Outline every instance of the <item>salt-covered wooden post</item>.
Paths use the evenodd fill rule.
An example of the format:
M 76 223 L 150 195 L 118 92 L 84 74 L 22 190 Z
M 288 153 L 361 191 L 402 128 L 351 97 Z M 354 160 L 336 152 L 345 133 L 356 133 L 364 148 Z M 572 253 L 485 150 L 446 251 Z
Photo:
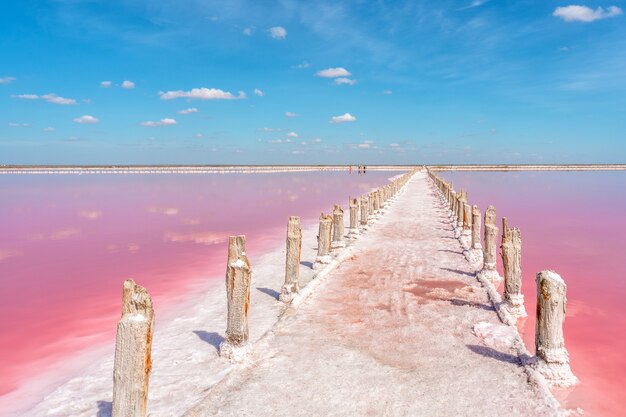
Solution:
M 336 249 L 345 247 L 344 234 L 344 212 L 340 205 L 334 205 L 333 214 L 333 231 L 332 248 Z
M 350 220 L 350 224 L 348 234 L 348 238 L 355 239 L 359 235 L 358 222 L 358 207 L 359 209 L 358 199 L 354 198 L 354 199 L 350 198 L 349 200 Z
M 132 280 L 126 280 L 123 285 L 122 310 L 122 315 L 117 327 L 113 376 L 113 388 L 112 417 L 142 417 L 146 415 L 149 379 L 151 371 L 151 349 L 153 333 L 154 315 L 152 300 L 146 289 L 137 284 Z
M 296 216 L 290 216 L 288 222 L 286 249 L 286 257 L 285 280 L 279 297 L 280 301 L 286 302 L 290 302 L 299 291 L 299 281 L 302 239 L 302 235 L 300 223 L 300 218 Z
M 464 251 L 464 255 L 473 268 L 477 270 L 482 269 L 483 255 L 482 247 L 480 238 L 481 222 L 481 212 L 475 204 L 471 209 L 472 222 L 471 225 L 471 241 L 467 242 L 463 242 L 468 244 L 468 249 Z
M 226 338 L 220 345 L 220 355 L 227 358 L 238 359 L 243 352 L 249 336 L 248 323 L 248 312 L 250 300 L 251 268 L 246 254 L 245 245 L 245 235 L 229 236 L 228 256 L 226 274 L 227 312 L 227 321 Z
M 379 200 L 378 196 L 378 192 L 377 190 L 372 193 L 373 199 L 373 203 L 374 213 L 378 214 L 380 210 Z
M 472 234 L 471 249 L 476 250 L 481 250 L 482 248 L 480 235 L 481 229 L 481 215 L 480 211 L 475 204 L 472 208 Z
M 578 382 L 569 365 L 569 355 L 565 347 L 563 332 L 563 323 L 565 319 L 566 305 L 566 285 L 562 278 L 555 272 L 550 270 L 545 270 L 536 274 L 537 299 L 535 342 L 536 354 L 538 358 L 537 368 L 544 376 L 549 384 L 564 387 L 572 386 Z
M 365 229 L 367 228 L 368 218 L 368 211 L 367 200 L 364 194 L 361 198 L 361 204 L 360 211 L 361 217 L 360 219 L 361 229 Z
M 465 202 L 463 199 L 462 195 L 457 198 L 457 227 L 461 228 L 463 227 L 464 211 L 463 213 L 464 208 L 464 204 Z
M 370 192 L 368 194 L 368 215 L 371 220 L 374 216 L 374 209 L 373 194 L 374 193 Z
M 508 225 L 503 238 L 501 249 L 504 268 L 504 282 L 505 286 L 504 293 L 504 299 L 507 303 L 507 307 L 512 316 L 523 317 L 527 316 L 524 306 L 524 298 L 521 292 L 522 279 L 521 264 L 521 234 L 519 228 L 508 228 Z
M 325 216 L 323 212 L 320 217 L 318 236 L 318 250 L 316 259 L 313 268 L 317 269 L 329 263 L 333 260 L 330 255 L 331 239 L 333 217 L 331 215 Z
M 498 228 L 496 225 L 496 210 L 494 206 L 490 206 L 485 210 L 484 230 L 483 267 L 479 274 L 478 273 L 479 278 L 487 279 L 493 282 L 499 282 L 502 278 L 499 274 L 496 268 L 497 256 L 497 244 Z

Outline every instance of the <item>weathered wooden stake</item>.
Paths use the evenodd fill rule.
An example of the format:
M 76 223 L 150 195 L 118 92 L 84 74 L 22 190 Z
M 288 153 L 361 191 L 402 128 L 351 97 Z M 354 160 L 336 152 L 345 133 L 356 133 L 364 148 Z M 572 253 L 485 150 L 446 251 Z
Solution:
M 151 371 L 151 349 L 153 332 L 154 316 L 153 306 L 151 298 L 145 289 L 131 280 L 126 280 L 123 285 L 122 310 L 122 316 L 118 324 L 117 329 L 113 376 L 113 388 L 112 417 L 142 417 L 146 415 L 149 379 Z
M 333 231 L 332 248 L 336 249 L 345 247 L 344 234 L 344 212 L 340 205 L 334 205 L 333 214 Z
M 323 212 L 320 217 L 318 236 L 318 248 L 317 257 L 313 266 L 314 269 L 320 268 L 325 264 L 331 263 L 332 259 L 330 255 L 331 238 L 333 217 L 331 215 L 325 216 Z
M 475 204 L 472 208 L 472 237 L 471 248 L 475 250 L 481 250 L 482 248 L 480 235 L 481 229 L 481 215 L 480 211 Z
M 350 220 L 350 224 L 348 234 L 348 238 L 355 239 L 359 235 L 358 222 L 358 207 L 359 209 L 358 199 L 354 198 L 354 199 L 350 198 L 349 200 Z
M 229 236 L 228 258 L 227 262 L 226 277 L 227 307 L 227 321 L 226 338 L 220 345 L 220 355 L 224 357 L 236 359 L 248 340 L 249 333 L 248 328 L 248 312 L 250 301 L 251 270 L 245 249 L 245 235 Z
M 457 197 L 457 227 L 462 228 L 463 226 L 464 212 L 464 207 L 465 199 L 464 201 L 462 195 L 461 195 Z
M 365 196 L 361 196 L 361 216 L 360 220 L 361 228 L 365 230 L 368 222 L 368 211 L 367 200 Z
M 536 273 L 537 299 L 535 345 L 537 355 L 539 360 L 538 365 L 539 370 L 551 385 L 566 387 L 576 384 L 578 380 L 573 374 L 569 365 L 569 355 L 565 347 L 563 332 L 563 323 L 565 319 L 566 305 L 566 285 L 562 278 L 554 271 L 546 270 Z
M 300 223 L 300 218 L 296 216 L 291 216 L 288 221 L 288 225 L 286 247 L 286 257 L 285 280 L 279 297 L 280 301 L 286 302 L 290 302 L 299 291 L 299 281 L 302 235 Z
M 521 292 L 522 279 L 521 264 L 521 234 L 519 228 L 509 228 L 505 221 L 506 232 L 501 245 L 504 270 L 504 282 L 505 286 L 504 295 L 504 299 L 507 303 L 508 309 L 512 316 L 523 317 L 527 316 L 524 306 L 524 298 Z
M 497 246 L 498 228 L 495 223 L 496 217 L 496 210 L 494 206 L 489 206 L 485 212 L 484 229 L 485 227 L 484 236 L 483 261 L 483 269 L 479 272 L 479 276 L 488 279 L 493 282 L 500 282 L 502 279 L 496 269 L 497 255 Z

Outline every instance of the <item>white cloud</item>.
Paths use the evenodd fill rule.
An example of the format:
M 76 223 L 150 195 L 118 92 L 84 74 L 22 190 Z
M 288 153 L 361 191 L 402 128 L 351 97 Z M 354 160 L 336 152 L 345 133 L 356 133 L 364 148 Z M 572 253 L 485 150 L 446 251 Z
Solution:
M 27 127 L 31 125 L 27 123 L 22 123 L 10 122 L 9 121 L 8 126 L 13 127 Z
M 264 96 L 264 92 L 261 90 L 257 88 L 254 89 L 254 94 L 261 97 Z
M 13 98 L 29 100 L 36 100 L 41 99 L 46 101 L 50 103 L 62 105 L 76 105 L 76 99 L 65 98 L 52 93 L 49 94 L 44 95 L 38 96 L 40 95 L 30 94 L 12 95 L 11 97 Z
M 38 95 L 30 94 L 22 94 L 18 95 L 11 95 L 11 98 L 23 99 L 28 100 L 34 100 L 39 99 L 39 97 Z
M 401 146 L 397 143 L 391 143 L 387 146 L 392 147 L 398 147 Z
M 278 26 L 268 29 L 268 33 L 269 32 L 271 37 L 275 39 L 282 40 L 286 38 L 287 34 L 287 32 L 285 28 Z
M 247 36 L 251 36 L 254 30 L 254 27 L 246 27 L 248 28 L 244 28 L 242 33 Z
M 490 0 L 473 0 L 468 6 L 458 9 L 459 10 L 464 10 L 479 7 L 483 5 L 489 1 Z
M 568 5 L 570 6 L 557 7 L 553 13 L 553 15 L 562 19 L 567 22 L 572 22 L 576 21 L 588 23 L 598 20 L 621 15 L 623 12 L 619 7 L 611 6 L 606 10 L 604 8 L 600 7 L 594 10 L 586 6 L 576 5 Z
M 372 146 L 371 145 L 370 143 L 359 143 L 361 144 L 357 144 L 357 148 L 362 149 L 368 149 Z
M 357 83 L 357 81 L 349 78 L 343 77 L 339 77 L 334 80 L 334 83 L 337 85 L 353 85 Z
M 54 127 L 47 127 L 42 130 L 45 132 L 52 132 L 56 130 Z
M 0 77 L 0 84 L 8 84 L 15 80 L 15 79 L 16 78 L 7 76 L 5 77 Z
M 295 132 L 290 132 L 286 135 L 290 138 L 297 138 L 300 136 Z
M 298 116 L 298 114 L 291 112 L 287 111 L 289 112 L 285 112 L 285 117 L 289 118 L 293 118 Z
M 68 98 L 61 97 L 54 94 L 48 94 L 41 96 L 41 98 L 49 102 L 54 104 L 65 105 L 74 105 L 76 104 L 76 100 Z
M 189 91 L 184 91 L 180 90 L 164 92 L 159 92 L 159 95 L 162 100 L 167 100 L 179 98 L 183 98 L 207 100 L 217 100 L 221 99 L 225 100 L 234 99 L 246 99 L 246 94 L 242 91 L 240 91 L 238 96 L 234 96 L 232 93 L 224 91 L 220 89 L 210 88 L 195 88 Z
M 165 126 L 175 125 L 177 123 L 175 119 L 169 118 L 164 118 L 158 121 L 150 121 L 142 122 L 141 125 L 144 126 L 150 127 Z
M 196 108 L 189 108 L 185 109 L 177 111 L 178 114 L 185 115 L 198 112 L 198 109 Z
M 334 68 L 330 68 L 322 70 L 319 71 L 315 73 L 315 76 L 327 78 L 345 77 L 349 77 L 352 75 L 349 71 L 342 67 L 338 67 Z
M 135 88 L 135 83 L 131 81 L 127 80 L 124 80 L 121 85 L 122 88 L 127 89 L 131 89 Z
M 335 124 L 348 122 L 352 122 L 356 121 L 356 117 L 352 115 L 349 113 L 345 113 L 345 114 L 338 116 L 333 116 L 330 120 L 329 122 Z
M 200 133 L 199 133 L 194 136 L 197 138 L 203 138 L 204 136 L 204 134 Z
M 296 150 L 292 151 L 292 154 L 302 154 L 306 153 L 302 150 Z
M 310 65 L 307 61 L 303 61 L 303 62 L 299 64 L 292 67 L 293 68 L 300 69 L 304 69 L 310 67 Z
M 108 81 L 103 81 L 100 83 L 100 87 L 103 88 L 110 88 L 112 85 L 112 81 L 110 81 L 106 80 Z
M 257 129 L 258 131 L 267 132 L 281 131 L 283 129 L 279 128 L 275 128 L 263 127 Z
M 292 142 L 291 139 L 275 139 L 271 140 L 266 141 L 271 144 L 275 144 L 290 143 Z
M 317 143 L 323 142 L 322 141 L 322 139 L 320 138 L 314 138 L 310 140 L 310 142 Z
M 389 95 L 393 94 L 392 90 L 387 90 L 389 89 L 383 91 L 384 96 L 385 95 Z
M 99 123 L 99 119 L 93 116 L 89 115 L 84 115 L 73 119 L 74 122 L 81 124 L 95 124 Z

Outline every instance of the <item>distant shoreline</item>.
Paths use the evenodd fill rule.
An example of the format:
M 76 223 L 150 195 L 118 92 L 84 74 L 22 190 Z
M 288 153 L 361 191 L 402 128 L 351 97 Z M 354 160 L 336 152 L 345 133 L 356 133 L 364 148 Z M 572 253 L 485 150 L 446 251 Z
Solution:
M 323 171 L 348 171 L 348 165 L 166 165 L 83 165 L 66 166 L 58 165 L 0 165 L 0 174 L 199 174 L 222 173 L 267 173 L 290 172 Z M 487 164 L 483 165 L 476 164 L 472 165 L 426 165 L 433 171 L 605 171 L 626 170 L 626 164 L 544 164 L 521 164 L 517 165 L 505 164 Z M 427 166 L 424 165 L 366 165 L 367 170 L 374 171 L 406 171 Z M 352 164 L 352 171 L 357 172 L 357 166 Z

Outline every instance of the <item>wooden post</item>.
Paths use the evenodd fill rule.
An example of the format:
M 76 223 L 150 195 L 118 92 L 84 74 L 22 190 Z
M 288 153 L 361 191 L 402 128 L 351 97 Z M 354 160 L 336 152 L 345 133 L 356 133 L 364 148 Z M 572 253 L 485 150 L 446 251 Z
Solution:
M 519 228 L 510 228 L 504 223 L 507 228 L 501 245 L 504 270 L 504 280 L 505 288 L 503 297 L 507 304 L 508 309 L 512 316 L 523 317 L 527 316 L 524 306 L 524 298 L 521 292 L 522 279 L 521 264 L 521 234 Z
M 279 297 L 280 301 L 286 302 L 290 302 L 299 291 L 299 278 L 302 240 L 302 235 L 300 223 L 300 218 L 296 216 L 291 216 L 288 221 L 288 225 L 286 247 L 286 259 L 285 280 Z
M 151 350 L 154 320 L 154 314 L 152 300 L 145 288 L 138 285 L 132 280 L 126 280 L 123 285 L 122 310 L 122 315 L 117 327 L 113 376 L 113 388 L 112 417 L 146 417 L 149 378 L 151 371 Z
M 472 208 L 472 237 L 471 248 L 475 250 L 481 250 L 482 248 L 480 235 L 481 229 L 481 215 L 480 211 L 475 204 Z
M 332 258 L 330 256 L 331 237 L 333 217 L 329 215 L 327 216 L 322 213 L 320 217 L 318 236 L 318 248 L 317 257 L 313 266 L 313 269 L 317 269 L 331 262 Z
M 355 239 L 359 235 L 358 222 L 358 199 L 354 199 L 350 198 L 349 200 L 350 220 L 350 225 L 348 233 L 348 238 Z
M 226 277 L 227 307 L 227 321 L 226 338 L 220 345 L 220 355 L 229 358 L 238 359 L 243 349 L 247 342 L 249 336 L 248 323 L 248 312 L 250 301 L 251 270 L 245 249 L 245 235 L 229 236 L 228 258 L 227 262 Z
M 334 205 L 333 216 L 333 230 L 332 249 L 337 249 L 345 247 L 344 234 L 344 212 L 340 205 Z
M 498 282 L 502 279 L 496 269 L 497 253 L 497 244 L 498 228 L 496 225 L 496 210 L 494 206 L 489 206 L 485 212 L 484 229 L 485 227 L 484 236 L 483 263 L 483 268 L 479 273 L 480 276 L 494 282 Z
M 569 355 L 565 347 L 563 332 L 563 323 L 565 319 L 566 305 L 566 285 L 562 278 L 554 271 L 545 270 L 536 274 L 537 297 L 535 345 L 539 371 L 543 374 L 549 384 L 564 387 L 572 386 L 579 381 L 573 374 L 569 365 Z
M 364 229 L 366 228 L 368 221 L 368 211 L 367 200 L 364 194 L 361 198 L 361 218 L 360 220 L 361 228 Z
M 373 199 L 373 203 L 374 213 L 377 214 L 379 213 L 380 209 L 378 194 L 378 192 L 377 190 L 372 193 Z

